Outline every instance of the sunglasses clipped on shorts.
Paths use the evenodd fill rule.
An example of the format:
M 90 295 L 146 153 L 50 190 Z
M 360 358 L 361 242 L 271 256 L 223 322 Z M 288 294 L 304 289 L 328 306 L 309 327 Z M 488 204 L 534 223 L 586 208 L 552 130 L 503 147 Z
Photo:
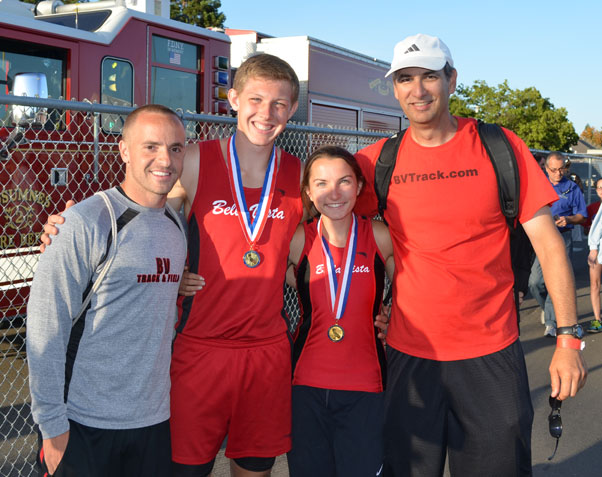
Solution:
M 550 435 L 556 439 L 555 449 L 552 456 L 548 457 L 548 460 L 552 460 L 556 453 L 558 446 L 559 440 L 562 434 L 562 429 L 563 429 L 561 416 L 560 415 L 560 410 L 562 403 L 562 401 L 551 396 L 549 398 L 549 404 L 551 408 L 551 411 L 548 417 Z

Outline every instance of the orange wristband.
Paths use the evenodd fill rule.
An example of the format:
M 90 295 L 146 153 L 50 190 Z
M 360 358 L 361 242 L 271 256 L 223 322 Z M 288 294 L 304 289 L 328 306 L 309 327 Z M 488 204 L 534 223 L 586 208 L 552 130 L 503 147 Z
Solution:
M 585 347 L 585 342 L 581 340 L 574 338 L 567 338 L 569 337 L 563 338 L 559 337 L 557 340 L 557 348 L 567 348 L 579 350 L 583 350 Z

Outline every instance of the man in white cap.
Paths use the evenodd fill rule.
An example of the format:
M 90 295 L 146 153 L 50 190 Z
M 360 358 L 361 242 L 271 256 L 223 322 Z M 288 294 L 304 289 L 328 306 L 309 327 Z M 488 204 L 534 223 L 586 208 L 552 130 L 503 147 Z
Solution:
M 531 432 L 533 413 L 524 358 L 518 337 L 509 246 L 509 227 L 500 209 L 496 176 L 473 119 L 451 116 L 448 97 L 455 91 L 457 75 L 449 49 L 439 38 L 421 34 L 409 37 L 396 45 L 391 70 L 395 95 L 411 124 L 401 143 L 390 184 L 384 217 L 390 226 L 396 265 L 391 319 L 387 339 L 388 378 L 386 395 L 385 456 L 383 476 L 442 476 L 447 453 L 452 476 L 531 475 Z M 555 306 L 560 333 L 550 367 L 552 397 L 563 399 L 575 395 L 585 382 L 587 372 L 581 353 L 580 328 L 577 323 L 573 277 L 563 244 L 548 207 L 558 198 L 525 144 L 512 131 L 504 131 L 518 161 L 520 179 L 519 220 L 523 225 L 539 258 Z M 358 213 L 375 213 L 374 167 L 384 144 L 383 140 L 357 153 L 368 186 L 360 198 Z

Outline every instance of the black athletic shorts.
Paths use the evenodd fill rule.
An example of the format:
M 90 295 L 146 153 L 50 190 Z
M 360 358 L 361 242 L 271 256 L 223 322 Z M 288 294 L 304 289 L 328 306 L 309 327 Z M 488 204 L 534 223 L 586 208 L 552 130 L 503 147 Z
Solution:
M 478 358 L 444 362 L 418 358 L 401 353 L 389 346 L 387 350 L 388 381 L 385 395 L 384 476 L 404 476 L 437 477 L 442 476 L 447 452 L 449 456 L 449 465 L 452 476 L 470 477 L 497 476 L 531 476 L 531 434 L 533 412 L 525 363 L 521 345 L 518 341 L 498 352 Z
M 295 385 L 292 389 L 292 448 L 288 455 L 290 477 L 357 477 L 376 476 L 382 468 L 383 451 L 382 444 L 383 414 L 383 401 L 384 393 L 376 393 L 356 391 L 330 390 L 307 386 Z
M 69 439 L 65 453 L 52 477 L 148 477 L 170 477 L 171 452 L 169 422 L 167 421 L 148 427 L 120 430 L 99 429 L 83 425 L 71 420 Z M 39 447 L 37 461 L 41 477 L 49 476 L 43 458 L 41 434 L 38 435 Z

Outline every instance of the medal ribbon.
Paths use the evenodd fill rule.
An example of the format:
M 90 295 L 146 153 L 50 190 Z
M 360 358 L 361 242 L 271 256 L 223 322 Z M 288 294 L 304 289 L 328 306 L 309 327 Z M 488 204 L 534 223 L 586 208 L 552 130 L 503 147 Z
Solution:
M 230 185 L 234 201 L 237 208 L 237 214 L 245 237 L 252 250 L 254 244 L 259 238 L 266 224 L 269 213 L 270 207 L 274 194 L 276 179 L 276 149 L 274 145 L 264 179 L 260 200 L 256 211 L 255 218 L 252 218 L 245 199 L 244 190 L 240 171 L 240 167 L 235 144 L 236 133 L 229 139 L 228 146 L 228 173 Z
M 336 274 L 336 269 L 327 240 L 322 236 L 321 229 L 321 217 L 318 222 L 317 227 L 318 235 L 321 237 L 323 254 L 325 259 L 328 278 L 328 283 L 327 288 L 330 295 L 332 308 L 336 320 L 339 320 L 343 315 L 346 307 L 351 281 L 357 242 L 357 230 L 358 226 L 355 214 L 352 214 L 352 220 L 343 255 L 344 261 L 341 276 L 340 287 Z

